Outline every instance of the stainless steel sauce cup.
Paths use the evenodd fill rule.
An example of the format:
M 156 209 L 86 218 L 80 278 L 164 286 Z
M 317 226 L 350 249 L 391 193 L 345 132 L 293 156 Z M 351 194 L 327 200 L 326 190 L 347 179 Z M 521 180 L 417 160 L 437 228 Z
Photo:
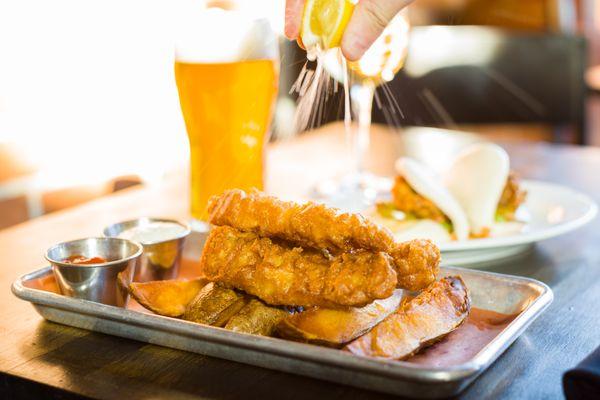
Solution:
M 45 257 L 52 265 L 52 269 L 58 286 L 63 295 L 121 307 L 125 307 L 129 298 L 128 287 L 132 280 L 139 260 L 143 250 L 140 244 L 128 240 L 116 238 L 86 238 L 58 244 L 47 250 Z M 100 257 L 108 261 L 104 263 L 81 265 L 65 262 L 70 256 Z
M 134 277 L 134 281 L 141 282 L 160 280 L 174 279 L 178 277 L 179 269 L 185 240 L 191 231 L 190 227 L 186 224 L 176 220 L 157 218 L 144 217 L 137 219 L 118 223 L 108 226 L 103 230 L 103 234 L 108 237 L 117 237 L 125 231 L 136 227 L 140 227 L 154 223 L 169 223 L 176 224 L 184 228 L 180 234 L 164 240 L 146 243 L 141 243 L 143 247 L 143 254 Z

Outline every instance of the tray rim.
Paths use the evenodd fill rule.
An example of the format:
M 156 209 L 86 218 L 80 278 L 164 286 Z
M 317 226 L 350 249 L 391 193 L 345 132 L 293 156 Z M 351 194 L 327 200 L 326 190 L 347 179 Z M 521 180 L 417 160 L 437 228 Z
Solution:
M 426 367 L 404 361 L 393 361 L 368 357 L 361 357 L 336 349 L 277 338 L 239 333 L 169 317 L 116 307 L 81 299 L 76 299 L 59 294 L 38 289 L 29 288 L 24 285 L 25 281 L 38 278 L 52 272 L 51 266 L 47 266 L 22 275 L 13 282 L 11 289 L 15 296 L 31 303 L 109 320 L 180 335 L 217 344 L 270 354 L 274 356 L 292 358 L 333 367 L 348 369 L 355 372 L 395 379 L 407 379 L 425 383 L 447 383 L 473 379 L 481 373 L 514 342 L 536 317 L 550 305 L 554 296 L 552 290 L 543 282 L 530 278 L 492 272 L 455 267 L 440 267 L 444 275 L 463 273 L 488 276 L 525 284 L 538 292 L 538 296 L 525 307 L 512 322 L 470 360 L 462 364 L 450 367 Z

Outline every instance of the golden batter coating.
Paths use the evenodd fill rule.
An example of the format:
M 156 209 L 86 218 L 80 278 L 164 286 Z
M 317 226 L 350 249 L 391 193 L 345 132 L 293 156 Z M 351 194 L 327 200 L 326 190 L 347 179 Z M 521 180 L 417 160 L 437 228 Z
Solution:
M 320 306 L 332 308 L 343 306 L 363 306 L 377 299 L 383 299 L 391 296 L 397 282 L 396 272 L 390 264 L 389 256 L 382 252 L 371 252 L 359 251 L 331 257 L 318 250 L 298 248 L 285 243 L 277 243 L 268 238 L 262 238 L 253 233 L 245 233 L 233 228 L 225 226 L 213 228 L 207 240 L 200 263 L 200 271 L 206 279 L 237 288 L 255 296 L 272 305 L 309 306 Z
M 394 266 L 397 273 L 397 287 L 415 291 L 425 288 L 435 281 L 439 269 L 439 265 L 441 258 L 441 254 L 439 249 L 434 243 L 429 240 L 423 239 L 416 239 L 411 241 L 397 244 L 392 251 L 390 255 L 394 261 Z
M 392 189 L 393 203 L 398 210 L 411 215 L 419 219 L 430 219 L 442 223 L 449 222 L 447 216 L 430 200 L 417 193 L 402 176 L 398 176 Z
M 280 200 L 257 191 L 247 193 L 238 189 L 225 191 L 222 195 L 212 197 L 208 203 L 209 222 L 218 226 L 228 225 L 245 232 L 252 232 L 262 237 L 275 237 L 290 241 L 301 246 L 329 250 L 335 253 L 360 249 L 378 251 L 387 251 L 395 245 L 392 233 L 359 214 L 343 213 L 338 210 L 310 202 L 302 204 Z
M 403 304 L 396 312 L 385 319 L 368 333 L 349 344 L 347 348 L 352 354 L 390 359 L 404 359 L 415 353 L 422 348 L 434 343 L 453 331 L 465 321 L 470 311 L 470 299 L 466 286 L 459 276 L 444 278 L 433 284 L 413 299 Z
M 390 231 L 370 221 L 359 214 L 342 213 L 337 210 L 313 203 L 301 204 L 283 201 L 256 191 L 247 194 L 241 190 L 231 190 L 211 199 L 208 206 L 209 220 L 213 225 L 230 226 L 242 231 L 254 233 L 262 237 L 279 238 L 301 246 L 328 250 L 335 254 L 360 250 L 368 250 L 374 252 L 387 252 L 393 259 L 393 265 L 398 274 L 398 287 L 414 290 L 420 290 L 433 282 L 438 271 L 440 254 L 436 246 L 428 240 L 415 240 L 404 243 L 396 243 Z

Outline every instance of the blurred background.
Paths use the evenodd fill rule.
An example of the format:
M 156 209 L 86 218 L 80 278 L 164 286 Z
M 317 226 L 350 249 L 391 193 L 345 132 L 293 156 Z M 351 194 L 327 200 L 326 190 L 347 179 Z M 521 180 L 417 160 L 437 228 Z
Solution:
M 46 214 L 77 205 L 138 184 L 153 185 L 185 170 L 189 151 L 173 73 L 173 32 L 185 7 L 204 7 L 202 0 L 0 0 L 0 229 Z M 374 109 L 373 121 L 399 129 L 411 126 L 440 127 L 463 130 L 506 141 L 541 141 L 600 147 L 600 0 L 415 0 L 408 13 L 412 29 L 406 66 L 385 88 L 393 97 Z M 281 37 L 280 91 L 271 140 L 285 140 L 299 134 L 292 123 L 297 100 L 289 92 L 306 60 L 302 49 Z M 267 17 L 276 31 L 283 33 L 284 0 L 238 0 L 238 4 L 245 12 Z M 340 100 L 333 97 L 326 112 L 313 126 L 341 118 Z

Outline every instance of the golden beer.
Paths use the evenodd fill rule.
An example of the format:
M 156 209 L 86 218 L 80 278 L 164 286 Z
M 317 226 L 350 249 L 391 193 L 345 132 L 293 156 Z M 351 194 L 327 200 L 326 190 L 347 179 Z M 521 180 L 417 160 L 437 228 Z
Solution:
M 263 189 L 263 150 L 271 118 L 272 107 L 277 90 L 277 68 L 273 60 L 253 60 L 219 64 L 208 64 L 175 62 L 175 72 L 181 106 L 187 130 L 190 146 L 191 168 L 191 212 L 194 219 L 206 220 L 206 202 L 211 196 L 232 188 L 249 189 L 253 187 Z
M 278 63 L 272 51 L 257 51 L 257 43 L 261 46 L 272 45 L 265 37 L 269 31 L 261 26 L 253 23 L 249 23 L 242 33 L 231 28 L 234 34 L 226 36 L 230 31 L 214 26 L 215 32 L 199 40 L 217 42 L 218 46 L 203 42 L 198 46 L 176 55 L 175 74 L 181 107 L 189 140 L 191 164 L 191 213 L 194 220 L 207 221 L 206 209 L 208 198 L 229 189 L 236 188 L 247 190 L 254 187 L 262 190 L 264 183 L 264 146 L 268 136 L 273 106 L 278 86 Z M 213 11 L 213 20 L 220 19 L 224 24 L 233 19 L 227 13 Z M 240 50 L 233 45 L 249 38 L 251 44 Z

